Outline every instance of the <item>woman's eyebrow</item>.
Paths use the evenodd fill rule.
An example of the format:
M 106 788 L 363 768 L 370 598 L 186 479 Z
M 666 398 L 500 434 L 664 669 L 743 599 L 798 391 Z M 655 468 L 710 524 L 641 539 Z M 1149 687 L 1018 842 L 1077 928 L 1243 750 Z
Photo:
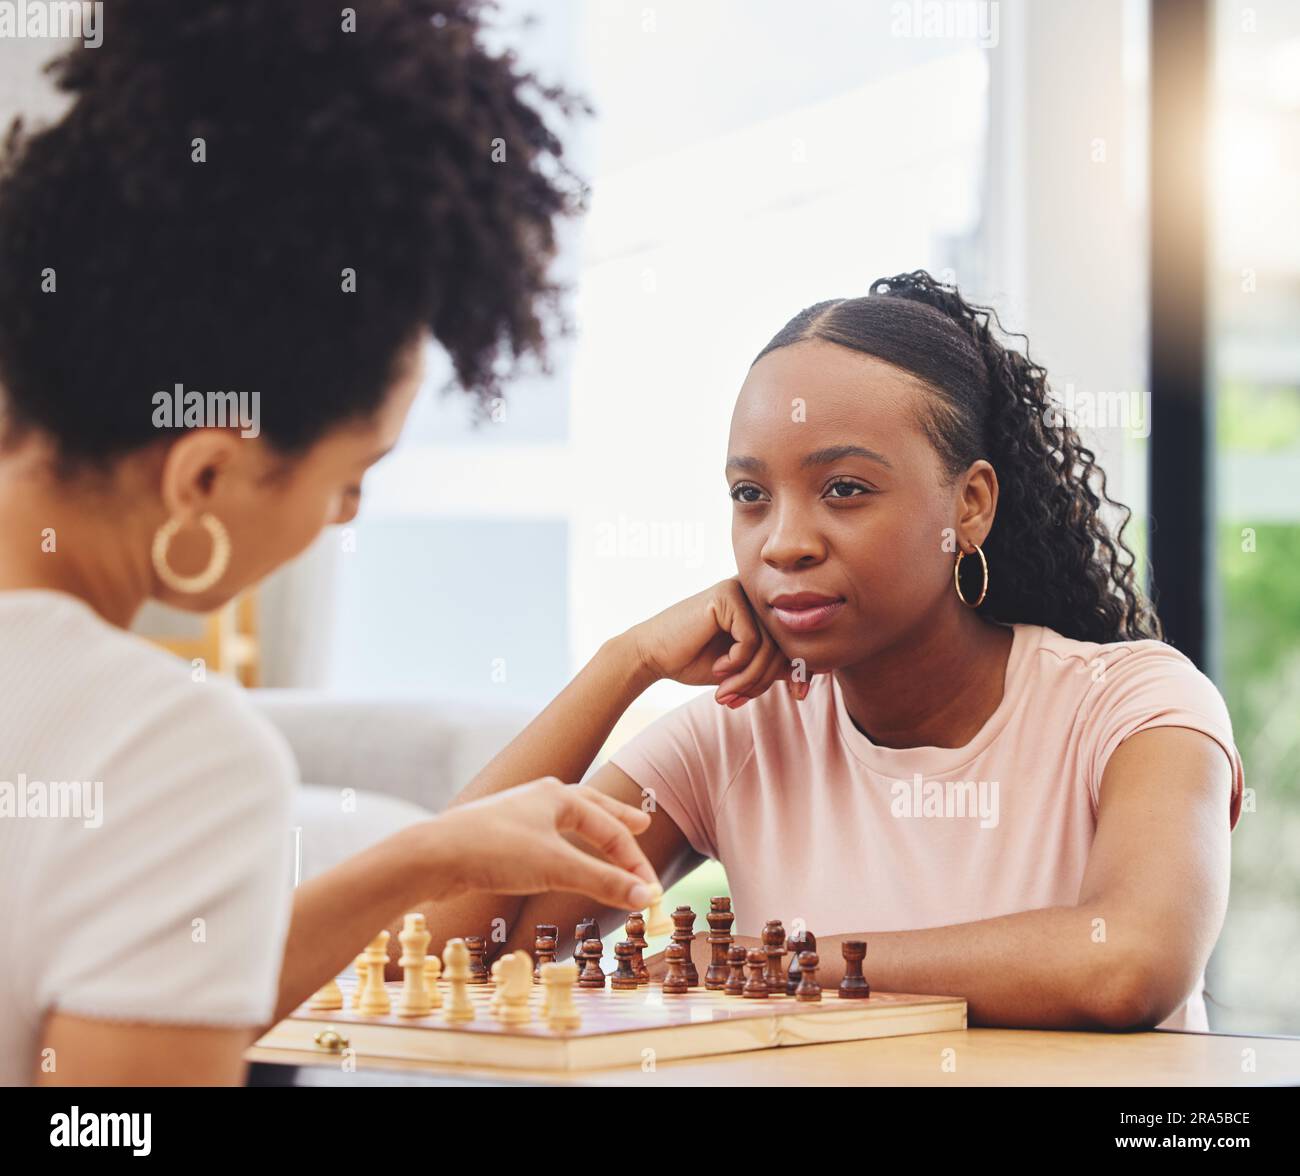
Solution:
M 894 468 L 885 456 L 873 450 L 857 445 L 842 445 L 822 449 L 809 454 L 802 459 L 801 464 L 804 468 L 832 463 L 846 457 L 859 457 L 874 461 L 889 469 Z
M 733 455 L 728 457 L 725 468 L 729 470 L 733 469 L 746 472 L 763 472 L 766 468 L 765 463 L 757 458 L 746 456 Z

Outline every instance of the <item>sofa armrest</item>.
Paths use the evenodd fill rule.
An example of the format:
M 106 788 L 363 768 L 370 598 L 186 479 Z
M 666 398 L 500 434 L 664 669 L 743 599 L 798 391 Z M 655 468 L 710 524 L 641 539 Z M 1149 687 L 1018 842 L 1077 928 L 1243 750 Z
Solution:
M 519 709 L 476 707 L 458 703 L 358 700 L 299 690 L 258 689 L 248 692 L 255 706 L 284 734 L 297 760 L 301 781 L 331 789 L 360 788 L 407 800 L 435 812 L 440 811 L 498 751 L 526 725 L 532 715 Z

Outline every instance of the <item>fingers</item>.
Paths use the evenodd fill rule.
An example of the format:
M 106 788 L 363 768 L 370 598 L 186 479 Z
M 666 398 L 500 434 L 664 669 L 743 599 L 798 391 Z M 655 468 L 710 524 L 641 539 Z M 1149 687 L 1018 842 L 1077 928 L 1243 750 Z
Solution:
M 738 582 L 733 582 L 725 603 L 735 613 L 730 623 L 734 631 L 759 638 L 757 647 L 738 642 L 729 652 L 713 664 L 714 677 L 722 677 L 715 695 L 715 700 L 734 709 L 763 694 L 778 681 L 784 681 L 790 696 L 800 701 L 807 696 L 809 685 L 806 679 L 796 680 L 792 665 L 758 619 Z M 743 658 L 738 655 L 743 650 L 747 657 Z
M 715 619 L 721 631 L 730 635 L 733 643 L 728 651 L 714 663 L 714 673 L 736 672 L 746 667 L 761 650 L 765 634 L 752 615 L 747 602 L 738 587 L 715 604 Z
M 640 832 L 649 827 L 650 819 L 648 814 L 590 789 L 566 787 L 556 825 L 562 831 L 572 832 L 599 852 L 625 879 L 624 889 L 637 881 L 645 888 L 658 882 L 656 873 L 633 835 L 633 830 Z M 649 902 L 649 889 L 628 909 L 643 909 Z M 634 875 L 630 883 L 626 881 L 626 875 Z
M 717 696 L 719 701 L 732 706 L 742 705 L 744 701 L 759 696 L 784 674 L 787 661 L 770 636 L 764 631 L 760 646 L 755 656 L 742 668 L 719 684 Z
M 739 584 L 728 580 L 727 589 L 717 605 L 719 627 L 735 639 L 729 652 L 713 664 L 714 674 L 722 676 L 715 697 L 723 705 L 732 705 L 734 699 L 748 692 L 769 668 L 772 651 L 775 647 L 769 635 L 758 622 Z
M 556 838 L 557 846 L 549 863 L 551 874 L 549 889 L 583 894 L 606 906 L 619 910 L 637 911 L 644 909 L 649 900 L 649 888 L 640 877 L 580 851 L 561 838 Z
M 625 824 L 632 833 L 637 834 L 644 832 L 650 826 L 651 818 L 649 813 L 641 809 L 618 800 L 594 789 L 585 789 L 580 795 L 595 802 Z

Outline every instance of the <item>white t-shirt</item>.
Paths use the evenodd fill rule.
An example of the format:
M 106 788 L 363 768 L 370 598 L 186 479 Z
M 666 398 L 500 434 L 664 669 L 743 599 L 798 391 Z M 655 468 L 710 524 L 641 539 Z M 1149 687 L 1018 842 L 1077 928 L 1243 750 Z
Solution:
M 213 674 L 196 683 L 187 663 L 110 624 L 72 595 L 44 590 L 0 592 L 0 1008 L 0 1085 L 28 1083 L 49 1060 L 39 1035 L 49 1011 L 131 1022 L 254 1027 L 267 1021 L 274 1009 L 291 901 L 291 803 L 297 772 L 288 744 L 231 683 Z

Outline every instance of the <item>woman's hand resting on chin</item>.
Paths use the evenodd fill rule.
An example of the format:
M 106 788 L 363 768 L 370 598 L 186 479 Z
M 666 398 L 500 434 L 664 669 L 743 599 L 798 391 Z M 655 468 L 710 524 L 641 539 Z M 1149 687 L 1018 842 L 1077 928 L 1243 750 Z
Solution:
M 790 663 L 758 619 L 737 578 L 729 578 L 629 629 L 627 636 L 634 641 L 642 665 L 657 678 L 667 678 L 689 685 L 716 685 L 716 701 L 734 708 L 762 695 L 777 681 L 784 681 L 792 696 L 800 700 L 807 695 L 808 681 L 795 679 Z

